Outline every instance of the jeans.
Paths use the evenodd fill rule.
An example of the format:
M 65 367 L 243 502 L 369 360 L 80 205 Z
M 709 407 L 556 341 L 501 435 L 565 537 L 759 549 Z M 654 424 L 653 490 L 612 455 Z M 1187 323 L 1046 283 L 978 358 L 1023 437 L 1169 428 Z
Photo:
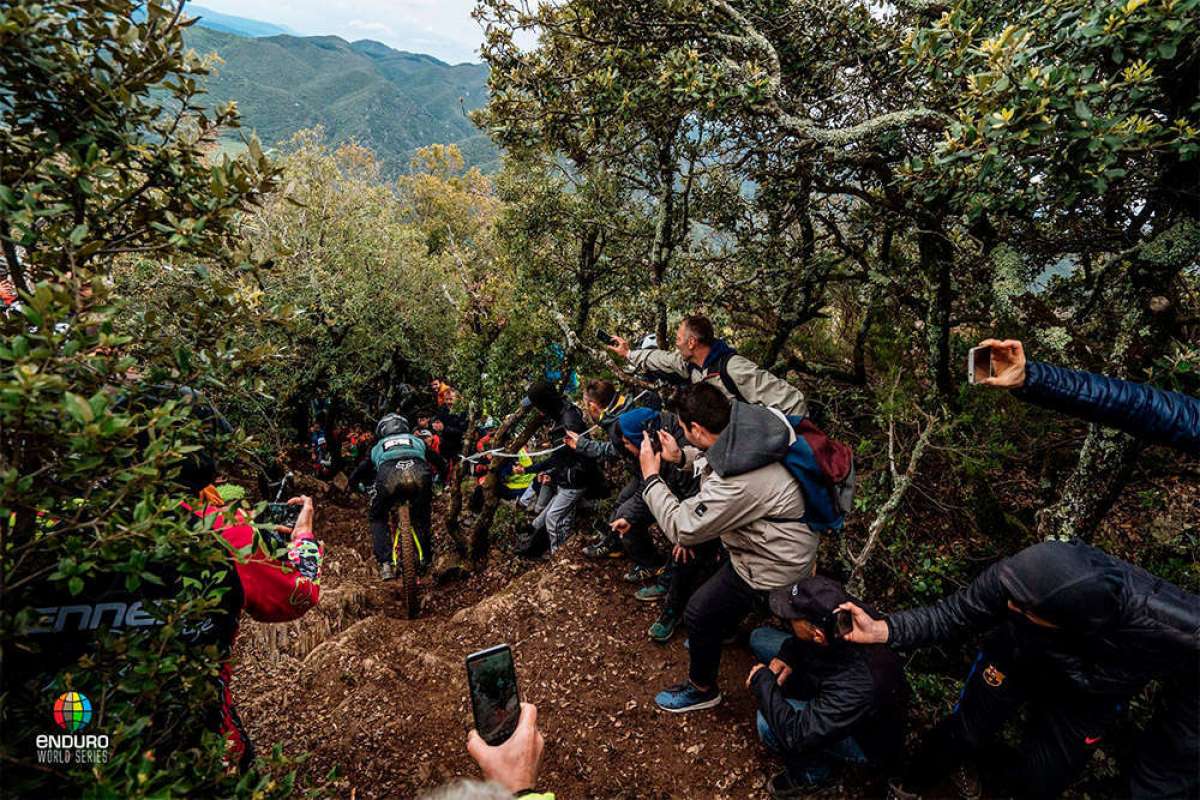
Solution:
M 828 779 L 832 771 L 832 762 L 867 764 L 867 759 L 859 744 L 851 737 L 846 737 L 838 741 L 830 743 L 815 753 L 784 754 L 778 739 L 771 730 L 764 715 L 758 711 L 756 720 L 758 736 L 767 748 L 786 757 L 789 775 L 798 782 L 816 784 L 822 783 Z M 757 661 L 766 665 L 776 657 L 784 641 L 792 635 L 774 627 L 761 627 L 754 630 L 750 637 L 750 647 Z M 799 711 L 808 706 L 806 701 L 786 697 L 788 704 Z
M 373 552 L 378 564 L 391 563 L 393 559 L 393 542 L 390 526 L 390 512 L 397 504 L 410 501 L 410 520 L 416 532 L 422 562 L 429 563 L 432 558 L 432 539 L 431 516 L 432 494 L 432 470 L 427 462 L 404 459 L 382 463 L 378 469 L 374 487 L 374 494 L 369 511 L 369 520 L 373 543 Z
M 576 508 L 586 491 L 585 489 L 575 489 L 557 488 L 545 507 L 532 523 L 534 528 L 545 528 L 548 535 L 551 554 L 566 541 L 574 525 Z
M 736 630 L 741 621 L 756 607 L 765 604 L 768 592 L 754 589 L 741 578 L 728 560 L 692 596 L 687 605 L 684 618 L 689 638 L 689 653 L 690 657 L 689 676 L 693 684 L 705 688 L 714 688 L 717 680 L 723 640 Z

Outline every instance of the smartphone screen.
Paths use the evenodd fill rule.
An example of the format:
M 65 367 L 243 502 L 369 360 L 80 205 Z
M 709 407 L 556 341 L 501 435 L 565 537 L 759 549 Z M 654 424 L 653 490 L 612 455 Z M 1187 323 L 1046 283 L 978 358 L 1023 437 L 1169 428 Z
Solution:
M 990 347 L 976 347 L 969 350 L 968 365 L 968 378 L 971 383 L 981 383 L 987 378 L 992 376 L 991 353 Z
M 840 610 L 835 612 L 835 625 L 838 638 L 846 638 L 844 637 L 853 631 L 853 617 L 851 612 L 847 610 Z
M 514 662 L 511 648 L 506 643 L 467 656 L 466 663 L 469 688 L 476 729 L 485 742 L 493 746 L 501 743 L 511 736 L 517 725 L 520 713 L 520 703 Z

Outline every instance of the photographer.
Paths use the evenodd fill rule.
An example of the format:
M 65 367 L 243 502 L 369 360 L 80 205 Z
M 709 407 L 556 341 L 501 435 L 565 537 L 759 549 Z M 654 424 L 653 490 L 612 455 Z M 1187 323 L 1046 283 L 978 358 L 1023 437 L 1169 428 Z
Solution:
M 988 631 L 953 712 L 932 730 L 906 773 L 902 796 L 931 789 L 948 772 L 990 745 L 1023 706 L 1028 710 L 1020 756 L 1004 766 L 1010 789 L 1027 797 L 1056 798 L 1082 770 L 1105 735 L 1152 679 L 1160 682 L 1155 712 L 1142 736 L 1130 780 L 1130 795 L 1137 798 L 1196 797 L 1200 780 L 1200 598 L 1133 565 L 1081 543 L 1042 542 L 990 566 L 966 588 L 934 604 L 877 618 L 850 601 L 839 607 L 852 612 L 854 625 L 845 640 L 908 650 Z
M 625 340 L 617 336 L 611 337 L 614 343 L 607 346 L 614 354 L 627 361 L 633 372 L 655 372 L 673 374 L 695 383 L 709 383 L 730 399 L 776 408 L 789 415 L 807 416 L 805 397 L 799 390 L 738 354 L 724 340 L 716 339 L 712 323 L 705 316 L 693 315 L 685 318 L 677 328 L 675 353 L 653 348 L 632 350 Z
M 782 463 L 792 436 L 786 421 L 768 408 L 728 400 L 720 390 L 702 382 L 689 387 L 681 397 L 679 412 L 686 438 L 695 449 L 681 450 L 666 431 L 658 431 L 662 455 L 653 449 L 647 435 L 641 445 L 640 462 L 645 482 L 643 497 L 664 534 L 674 544 L 687 548 L 720 538 L 731 558 L 691 596 L 684 616 L 689 638 L 689 679 L 656 695 L 658 707 L 675 714 L 712 707 L 722 701 L 717 682 L 722 643 L 753 608 L 766 602 L 767 593 L 811 574 L 819 539 L 801 519 L 806 508 L 800 486 Z M 699 493 L 687 499 L 679 499 L 660 475 L 664 459 L 686 470 L 693 465 L 701 480 Z
M 751 634 L 750 646 L 758 662 L 752 669 L 746 681 L 758 705 L 757 726 L 761 741 L 784 758 L 787 767 L 767 784 L 773 798 L 805 796 L 828 782 L 837 763 L 868 764 L 887 775 L 893 771 L 902 757 L 909 691 L 899 658 L 884 645 L 857 646 L 841 641 L 836 632 L 835 608 L 852 599 L 840 584 L 824 576 L 814 576 L 770 593 L 770 611 L 790 625 L 791 635 L 772 627 L 760 627 Z
M 988 339 L 980 343 L 979 347 L 988 347 L 994 374 L 980 381 L 985 385 L 1009 389 L 1020 399 L 1077 417 L 1087 422 L 1110 426 L 1149 442 L 1168 445 L 1191 454 L 1200 454 L 1200 400 L 1180 393 L 1159 389 L 1152 386 L 1027 360 L 1021 341 Z

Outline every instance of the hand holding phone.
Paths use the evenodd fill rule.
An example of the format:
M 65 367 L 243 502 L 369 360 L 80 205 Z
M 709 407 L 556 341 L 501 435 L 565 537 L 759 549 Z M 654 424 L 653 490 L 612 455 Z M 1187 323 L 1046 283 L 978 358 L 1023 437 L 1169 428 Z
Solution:
M 537 726 L 537 708 L 531 704 L 522 702 L 517 728 L 511 737 L 500 746 L 487 745 L 477 731 L 471 731 L 467 746 L 468 752 L 480 767 L 486 780 L 496 782 L 513 794 L 536 787 L 544 746 L 544 739 Z
M 503 644 L 470 654 L 466 660 L 467 677 L 475 724 L 475 729 L 486 744 L 496 746 L 508 739 L 516 730 L 520 713 L 520 703 L 512 651 L 508 645 Z
M 284 527 L 290 529 L 294 528 L 299 518 L 302 509 L 301 505 L 290 504 L 285 502 L 273 502 L 268 504 L 267 511 L 267 519 L 271 524 Z

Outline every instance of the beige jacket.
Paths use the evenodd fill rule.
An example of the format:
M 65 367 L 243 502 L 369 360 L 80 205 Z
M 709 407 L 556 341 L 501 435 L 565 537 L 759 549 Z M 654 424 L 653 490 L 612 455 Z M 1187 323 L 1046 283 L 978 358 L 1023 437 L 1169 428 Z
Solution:
M 771 463 L 738 475 L 724 478 L 715 473 L 703 455 L 695 459 L 694 466 L 701 479 L 700 492 L 680 502 L 662 480 L 649 479 L 642 494 L 663 532 L 672 543 L 689 546 L 720 537 L 731 557 L 731 564 L 739 576 L 755 589 L 768 590 L 792 584 L 799 579 L 813 574 L 819 539 L 799 518 L 804 514 L 804 499 L 797 482 L 781 463 Z M 684 452 L 693 457 L 696 452 L 687 447 Z
M 745 402 L 776 408 L 789 415 L 807 416 L 806 399 L 802 392 L 743 356 L 735 354 L 728 359 L 726 370 L 733 383 L 737 386 Z M 655 371 L 676 374 L 690 379 L 692 383 L 707 382 L 716 387 L 727 397 L 731 397 L 717 371 L 707 372 L 688 363 L 674 350 L 646 349 L 629 352 L 628 363 L 634 372 Z

